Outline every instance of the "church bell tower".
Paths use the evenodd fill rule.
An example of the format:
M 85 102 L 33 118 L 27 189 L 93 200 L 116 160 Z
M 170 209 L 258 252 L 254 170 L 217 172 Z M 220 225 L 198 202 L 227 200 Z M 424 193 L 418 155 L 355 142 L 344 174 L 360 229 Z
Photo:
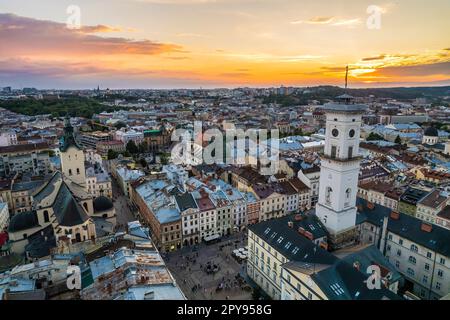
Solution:
M 86 185 L 85 159 L 83 150 L 78 146 L 75 140 L 73 133 L 73 128 L 70 122 L 70 118 L 67 116 L 65 120 L 63 143 L 60 148 L 60 152 L 61 166 L 62 172 L 65 178 L 70 180 L 82 186 Z

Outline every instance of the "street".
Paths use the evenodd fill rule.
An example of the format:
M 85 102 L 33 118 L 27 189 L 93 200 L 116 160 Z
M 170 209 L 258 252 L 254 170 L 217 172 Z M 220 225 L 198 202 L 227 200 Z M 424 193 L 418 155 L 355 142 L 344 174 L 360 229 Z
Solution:
M 112 186 L 113 202 L 116 212 L 117 220 L 116 231 L 124 231 L 126 228 L 128 222 L 138 220 L 134 216 L 131 210 L 129 205 L 129 201 L 123 193 L 114 178 L 112 178 Z

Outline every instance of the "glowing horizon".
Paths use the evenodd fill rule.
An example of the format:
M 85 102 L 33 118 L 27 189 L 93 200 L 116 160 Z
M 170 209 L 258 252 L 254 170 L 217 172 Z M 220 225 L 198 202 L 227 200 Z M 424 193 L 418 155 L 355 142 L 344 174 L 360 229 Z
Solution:
M 90 88 L 98 86 L 114 88 L 181 88 L 250 87 L 343 85 L 345 66 L 349 64 L 349 87 L 382 87 L 450 85 L 450 21 L 448 17 L 450 1 L 434 0 L 432 6 L 417 0 L 404 0 L 376 3 L 364 0 L 317 1 L 285 0 L 129 0 L 94 1 L 80 0 L 76 4 L 81 10 L 81 28 L 69 29 L 66 24 L 69 1 L 41 1 L 31 4 L 23 0 L 18 0 L 8 4 L 0 4 L 0 86 L 51 88 Z M 380 29 L 370 29 L 366 23 L 370 15 L 366 9 L 375 4 L 381 11 Z

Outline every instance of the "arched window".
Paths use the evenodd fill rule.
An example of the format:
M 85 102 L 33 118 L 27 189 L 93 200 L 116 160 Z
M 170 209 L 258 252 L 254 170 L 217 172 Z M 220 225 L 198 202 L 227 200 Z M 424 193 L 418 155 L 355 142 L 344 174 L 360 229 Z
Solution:
M 76 172 L 77 170 L 77 175 L 81 174 L 80 173 L 80 169 L 78 167 L 77 169 Z
M 49 222 L 49 214 L 47 210 L 44 210 L 43 214 L 44 216 L 44 222 Z
M 326 201 L 327 203 L 331 203 L 331 196 L 333 191 L 331 187 L 327 187 L 326 190 Z
M 345 201 L 344 206 L 347 207 L 350 205 L 351 190 L 352 189 L 348 188 L 345 193 Z
M 416 245 L 412 244 L 410 249 L 412 250 L 410 251 L 417 252 L 418 252 L 418 247 Z
M 416 258 L 412 256 L 409 257 L 409 262 L 413 264 L 416 264 Z
M 83 202 L 83 206 L 87 212 L 88 210 L 88 206 L 86 202 L 84 204 Z
M 72 174 L 72 170 L 70 168 L 69 170 L 69 176 L 73 175 Z

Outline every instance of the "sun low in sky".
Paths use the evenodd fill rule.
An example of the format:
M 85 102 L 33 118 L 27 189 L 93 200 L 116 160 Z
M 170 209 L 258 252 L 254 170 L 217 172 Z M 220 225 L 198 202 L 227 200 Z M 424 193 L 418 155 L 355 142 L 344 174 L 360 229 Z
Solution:
M 115 88 L 205 88 L 247 86 L 251 87 L 337 85 L 343 85 L 345 66 L 349 65 L 349 82 L 352 87 L 372 87 L 450 85 L 450 1 L 446 0 L 379 0 L 210 0 L 54 0 L 16 1 L 0 1 L 0 86 L 51 88 L 92 88 L 97 86 Z

